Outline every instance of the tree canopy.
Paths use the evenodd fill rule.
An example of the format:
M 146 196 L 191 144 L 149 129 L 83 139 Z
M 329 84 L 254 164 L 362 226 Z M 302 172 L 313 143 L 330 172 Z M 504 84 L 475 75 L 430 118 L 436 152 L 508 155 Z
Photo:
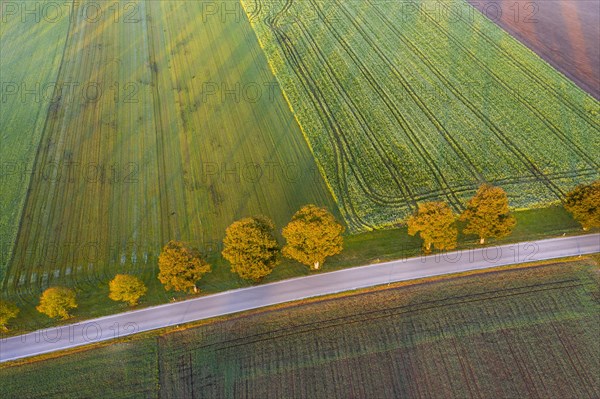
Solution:
M 0 300 L 0 330 L 4 331 L 8 331 L 7 325 L 10 320 L 17 317 L 19 310 L 17 306 L 11 302 Z
M 573 215 L 574 219 L 580 223 L 584 230 L 595 227 L 600 227 L 600 180 L 599 180 L 587 185 L 580 185 L 567 194 L 564 203 L 565 209 Z
M 341 224 L 336 221 L 333 215 L 324 208 L 318 207 L 314 205 L 306 205 L 294 214 L 290 222 L 282 229 L 282 235 L 286 240 L 286 244 L 283 248 L 282 252 L 284 256 L 288 257 L 308 266 L 313 270 L 318 270 L 323 264 L 326 258 L 340 253 L 343 248 L 343 239 L 342 235 L 344 228 Z
M 146 294 L 147 288 L 143 282 L 138 278 L 136 276 L 124 274 L 117 274 L 109 283 L 109 290 L 110 288 L 109 298 L 115 301 L 121 301 L 129 303 L 130 306 L 136 306 L 140 298 Z
M 272 221 L 265 217 L 261 216 L 243 218 L 235 222 L 227 228 L 225 237 L 223 242 L 224 246 L 222 253 L 223 257 L 231 263 L 231 271 L 237 274 L 244 279 L 251 280 L 257 282 L 271 273 L 273 269 L 278 263 L 278 258 L 277 258 L 279 247 L 273 233 L 274 226 Z
M 74 290 L 64 287 L 50 287 L 44 291 L 40 299 L 40 304 L 35 308 L 40 312 L 52 318 L 61 317 L 59 318 L 66 319 L 72 317 L 69 313 L 70 308 L 71 309 L 77 308 L 76 297 Z
M 467 207 L 461 215 L 460 220 L 468 223 L 463 231 L 466 234 L 474 234 L 479 236 L 481 245 L 484 243 L 486 238 L 501 238 L 509 235 L 516 224 L 516 219 L 510 213 L 508 199 L 506 193 L 502 188 L 493 186 L 488 184 L 482 184 L 472 199 L 468 202 Z
M 424 248 L 426 252 L 430 252 L 432 245 L 439 250 L 450 250 L 456 248 L 458 231 L 455 225 L 456 218 L 451 209 L 445 202 L 425 202 L 419 204 L 417 212 L 408 219 L 408 234 L 413 235 L 419 233 L 420 237 L 424 240 Z
M 211 266 L 202 258 L 200 253 L 196 250 L 188 247 L 181 242 L 172 240 L 165 245 L 158 259 L 159 269 L 159 273 L 158 278 L 165 288 L 165 290 L 172 290 L 186 292 L 199 292 L 196 284 L 205 274 L 211 271 Z

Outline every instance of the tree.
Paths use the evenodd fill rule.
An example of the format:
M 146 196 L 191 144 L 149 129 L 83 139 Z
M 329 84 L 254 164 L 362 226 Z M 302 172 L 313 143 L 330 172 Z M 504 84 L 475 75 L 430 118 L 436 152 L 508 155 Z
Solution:
M 308 266 L 313 270 L 318 270 L 325 261 L 326 258 L 340 253 L 343 248 L 343 239 L 342 234 L 345 228 L 335 220 L 334 216 L 325 209 L 312 205 L 306 205 L 293 215 L 292 219 L 288 225 L 283 228 L 282 235 L 286 240 L 286 244 L 283 248 L 282 252 L 284 256 L 295 260 Z
M 475 195 L 469 202 L 466 209 L 460 216 L 460 220 L 467 222 L 464 232 L 466 234 L 474 234 L 479 236 L 481 245 L 484 243 L 486 238 L 501 238 L 509 235 L 516 224 L 516 219 L 510 214 L 507 194 L 502 188 L 493 186 L 488 184 L 482 184 Z
M 436 249 L 443 250 L 450 250 L 456 248 L 458 231 L 455 225 L 456 218 L 448 205 L 443 202 L 426 202 L 418 205 L 418 211 L 408 219 L 408 233 L 414 236 L 417 232 L 424 241 L 424 248 L 426 253 L 430 252 L 432 244 Z
M 211 271 L 211 267 L 201 256 L 198 250 L 186 247 L 183 243 L 172 240 L 166 244 L 161 253 L 158 260 L 159 266 L 159 273 L 158 278 L 165 287 L 165 290 L 171 290 L 197 293 L 198 289 L 196 285 L 197 281 L 205 274 Z
M 109 298 L 115 301 L 120 301 L 127 302 L 131 306 L 137 305 L 139 299 L 146 294 L 147 288 L 141 280 L 135 276 L 124 274 L 117 274 L 114 279 L 110 281 L 109 286 L 110 291 Z
M 567 194 L 564 203 L 565 209 L 573 215 L 574 219 L 580 223 L 584 230 L 595 227 L 600 227 L 600 179 L 588 185 L 580 185 Z
M 64 287 L 50 287 L 44 291 L 40 299 L 40 304 L 35 308 L 41 313 L 45 314 L 49 317 L 53 318 L 58 317 L 62 318 L 63 320 L 72 317 L 68 312 L 69 309 L 77 308 L 76 297 L 75 293 L 72 289 Z
M 17 306 L 11 302 L 0 300 L 0 330 L 4 331 L 8 331 L 7 325 L 10 320 L 17 317 L 19 310 Z
M 279 247 L 273 233 L 274 226 L 272 221 L 265 217 L 260 216 L 241 219 L 235 222 L 227 228 L 225 237 L 223 242 L 224 246 L 222 253 L 223 257 L 231 263 L 231 271 L 237 274 L 244 279 L 251 280 L 257 282 L 266 276 L 270 274 L 278 262 L 277 256 Z

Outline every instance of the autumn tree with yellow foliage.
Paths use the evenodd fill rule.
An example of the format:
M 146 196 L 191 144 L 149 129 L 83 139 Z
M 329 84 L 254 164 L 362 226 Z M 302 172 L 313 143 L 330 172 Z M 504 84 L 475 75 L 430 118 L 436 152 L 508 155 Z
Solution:
M 463 231 L 466 234 L 474 234 L 478 236 L 480 240 L 480 244 L 484 244 L 486 238 L 501 238 L 510 235 L 516 223 L 516 219 L 510 213 L 508 199 L 506 192 L 501 188 L 486 184 L 482 184 L 472 199 L 468 202 L 467 207 L 460 217 L 461 221 L 468 222 Z
M 17 306 L 11 302 L 0 300 L 0 330 L 4 331 L 8 331 L 7 325 L 10 320 L 17 317 L 19 310 Z
M 203 275 L 211 271 L 211 267 L 201 256 L 198 250 L 188 247 L 181 242 L 171 240 L 165 245 L 158 259 L 159 269 L 158 278 L 165 288 L 165 290 L 173 290 L 191 293 L 192 292 L 197 293 L 198 289 L 196 285 Z
M 408 233 L 412 236 L 418 233 L 424 241 L 423 247 L 426 253 L 430 253 L 432 245 L 439 250 L 451 250 L 456 248 L 458 231 L 455 225 L 456 218 L 451 209 L 445 202 L 425 202 L 419 204 L 417 212 L 408 219 Z
M 587 230 L 594 227 L 600 227 L 600 180 L 599 180 L 587 185 L 580 185 L 567 194 L 564 203 L 565 209 L 572 214 L 575 220 L 581 224 L 584 230 Z
M 310 267 L 311 270 L 318 270 L 325 263 L 326 258 L 340 253 L 343 248 L 343 239 L 342 235 L 344 228 L 327 209 L 311 205 L 306 205 L 293 215 L 292 220 L 282 229 L 282 235 L 286 240 L 286 244 L 282 251 L 283 255 Z
M 64 320 L 73 317 L 68 313 L 69 309 L 77 308 L 76 297 L 74 290 L 64 287 L 50 287 L 44 291 L 40 299 L 40 304 L 35 308 L 41 313 L 45 314 L 49 317 L 54 318 L 59 317 Z
M 115 301 L 121 301 L 126 302 L 131 306 L 136 306 L 140 298 L 146 294 L 147 288 L 143 282 L 138 278 L 136 276 L 124 274 L 117 274 L 109 283 L 109 289 L 110 291 L 109 298 Z
M 230 262 L 232 272 L 237 274 L 244 279 L 250 280 L 258 282 L 271 273 L 273 269 L 278 263 L 278 256 L 279 247 L 273 233 L 274 225 L 272 221 L 265 217 L 261 216 L 244 218 L 233 223 L 227 228 L 225 237 L 223 242 L 224 246 L 222 253 L 223 257 Z

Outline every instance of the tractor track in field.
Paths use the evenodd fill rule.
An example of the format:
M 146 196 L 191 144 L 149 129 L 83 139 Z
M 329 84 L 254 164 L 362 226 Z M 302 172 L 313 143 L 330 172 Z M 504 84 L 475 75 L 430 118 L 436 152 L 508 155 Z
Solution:
M 598 170 L 591 168 L 587 168 L 574 171 L 569 171 L 550 173 L 546 174 L 547 177 L 553 179 L 572 179 L 582 177 L 586 177 L 595 176 L 598 174 Z M 527 183 L 539 181 L 535 176 L 522 176 L 516 177 L 497 179 L 493 181 L 502 184 L 510 184 Z
M 427 117 L 430 122 L 436 129 L 441 136 L 457 154 L 461 160 L 466 160 L 473 170 L 469 170 L 473 177 L 479 180 L 480 182 L 485 180 L 483 176 L 475 164 L 429 108 L 414 91 L 410 84 L 398 70 L 395 66 L 394 62 L 390 60 L 374 41 L 356 21 L 349 13 L 345 5 L 338 1 L 334 1 L 338 4 L 338 8 L 342 11 L 361 36 L 371 47 L 376 52 L 379 57 L 394 73 L 399 80 L 402 86 L 410 95 L 412 100 Z M 377 84 L 378 92 L 385 94 L 389 101 L 388 108 L 402 119 L 401 110 L 396 106 L 383 86 Z M 336 30 L 335 34 L 338 40 L 352 57 L 360 63 L 360 59 L 349 44 L 345 41 L 341 35 Z M 366 66 L 361 63 L 362 69 L 371 75 L 371 80 L 376 83 L 376 79 L 371 74 Z M 331 29 L 335 30 L 331 23 L 324 20 L 322 21 Z M 429 161 L 433 162 L 430 155 L 428 154 Z M 447 188 L 450 188 L 444 179 Z M 426 153 L 426 149 L 422 146 Z
M 350 146 L 343 136 L 341 125 L 325 100 L 320 88 L 298 50 L 297 45 L 281 26 L 281 20 L 294 6 L 293 1 L 286 1 L 278 11 L 269 13 L 265 21 L 273 33 L 284 55 L 301 82 L 323 125 L 331 128 L 329 138 L 338 144 L 331 146 L 335 159 L 335 172 L 343 193 L 350 194 L 346 172 L 350 172 L 360 188 L 375 205 L 406 209 L 406 192 L 402 188 L 409 189 L 412 206 L 418 201 L 447 197 L 452 207 L 460 211 L 463 207 L 458 194 L 474 190 L 476 183 L 469 183 L 451 186 L 440 170 L 433 175 L 438 181 L 439 190 L 429 190 L 423 193 L 414 193 L 397 168 L 391 176 L 400 174 L 394 183 L 404 193 L 405 199 L 399 199 L 379 194 L 351 165 Z M 552 180 L 596 175 L 597 170 L 590 168 L 574 171 L 550 173 L 544 172 L 517 146 L 516 142 L 502 132 L 496 124 L 476 109 L 475 105 L 459 93 L 454 85 L 410 42 L 407 46 L 449 89 L 479 120 L 483 121 L 499 140 L 530 172 L 530 176 L 510 177 L 494 179 L 490 182 L 497 184 L 511 184 L 541 182 L 559 200 L 564 194 L 562 187 Z M 295 19 L 288 27 L 295 27 L 301 34 L 298 38 L 323 66 L 323 72 L 332 82 L 326 87 L 337 92 L 355 121 L 369 137 L 374 149 L 385 164 L 388 172 L 393 173 L 382 155 L 383 145 L 373 142 L 374 134 L 360 108 L 349 95 L 342 85 L 333 67 L 327 63 L 327 59 L 302 20 Z M 478 181 L 482 181 L 482 174 L 473 161 L 426 105 L 422 103 L 390 58 L 377 46 L 368 32 L 356 24 L 346 6 L 337 2 L 338 7 L 358 31 L 363 39 L 372 47 L 384 64 L 389 66 L 404 88 L 432 124 L 457 155 L 471 166 L 468 170 Z M 389 94 L 376 79 L 331 22 L 323 16 L 323 10 L 312 0 L 311 5 L 317 12 L 317 16 L 348 55 L 371 87 L 376 91 L 383 93 L 380 97 L 392 114 L 397 123 L 405 128 L 408 138 L 423 160 L 431 159 L 431 155 L 415 143 L 414 131 L 409 132 L 410 126 L 393 103 Z M 584 161 L 594 167 L 598 165 L 582 149 L 569 139 L 553 124 L 544 122 L 553 134 L 575 153 L 582 156 Z M 351 196 L 336 195 L 347 215 L 357 215 Z M 540 119 L 540 113 L 519 97 L 522 104 Z M 260 9 L 253 17 L 257 19 L 264 8 L 260 1 L 255 1 L 255 10 Z M 408 40 L 393 25 L 390 30 L 404 42 Z M 375 6 L 375 10 L 388 27 L 392 24 Z M 425 161 L 426 166 L 436 169 L 435 163 Z M 503 84 L 496 75 L 492 74 L 499 84 Z M 579 113 L 589 123 L 587 115 Z M 363 226 L 371 225 L 363 220 Z M 467 52 L 468 56 L 473 57 L 472 53 Z M 505 90 L 510 89 L 504 85 Z
M 305 26 L 301 25 L 300 20 L 297 26 L 301 29 L 303 29 L 303 33 L 307 39 L 312 42 L 310 46 L 314 52 L 321 56 L 321 60 L 326 63 L 323 56 L 321 51 L 317 47 L 317 46 L 309 35 Z M 406 206 L 406 202 L 396 201 L 390 201 L 380 197 L 378 198 L 371 194 L 370 199 L 377 203 L 379 199 L 380 200 L 385 201 L 381 204 L 386 205 L 393 205 L 397 204 Z M 453 190 L 449 188 L 442 191 L 437 192 L 439 193 L 443 193 L 448 196 L 453 195 Z M 333 85 L 337 88 L 342 87 L 339 81 L 335 75 L 330 74 L 334 72 L 329 72 L 331 78 L 336 80 L 339 84 L 337 86 Z M 291 6 L 291 2 L 289 2 L 280 13 L 286 12 Z M 439 194 L 426 194 L 421 198 L 430 198 Z M 460 209 L 460 204 L 457 199 L 454 207 Z M 357 109 L 356 104 L 353 103 L 356 110 Z M 365 189 L 363 185 L 363 190 L 368 193 Z M 354 113 L 354 114 L 356 118 L 356 113 Z M 440 186 L 444 186 L 441 183 Z M 274 19 L 277 20 L 277 18 Z M 345 96 L 348 97 L 348 95 Z M 340 136 L 343 137 L 343 135 Z M 416 203 L 416 197 L 415 200 Z M 317 83 L 312 83 L 315 84 Z
M 545 175 L 552 179 L 573 179 L 596 176 L 598 172 L 593 169 L 587 169 L 574 172 L 559 172 Z M 489 182 L 498 185 L 507 185 L 527 183 L 538 183 L 541 181 L 535 176 L 529 176 L 515 177 L 489 180 Z M 442 196 L 448 196 L 448 188 L 441 188 L 437 190 L 433 190 L 420 194 L 415 194 L 416 201 L 433 200 Z M 471 183 L 452 185 L 452 190 L 456 195 L 460 194 L 473 193 L 478 188 Z
M 158 205 L 160 210 L 161 226 L 161 233 L 160 231 L 161 242 L 166 242 L 164 239 L 170 235 L 169 199 L 167 194 L 168 190 L 165 178 L 166 168 L 165 149 L 163 133 L 165 131 L 163 125 L 161 99 L 159 89 L 158 67 L 155 49 L 152 11 L 151 3 L 148 3 L 146 12 L 147 24 L 147 41 L 150 71 L 154 113 L 154 119 L 156 138 L 156 155 L 158 163 L 158 184 L 159 198 Z
M 321 20 L 352 59 L 361 72 L 363 76 L 384 101 L 387 107 L 394 117 L 396 121 L 403 129 L 406 132 L 409 139 L 427 166 L 431 169 L 432 175 L 440 187 L 446 187 L 447 191 L 447 198 L 451 205 L 458 210 L 462 210 L 462 203 L 454 193 L 451 186 L 445 178 L 443 173 L 423 144 L 418 140 L 417 135 L 403 116 L 401 112 L 390 97 L 385 88 L 379 84 L 375 78 L 346 41 L 342 37 L 323 14 L 318 6 L 314 1 L 310 0 L 310 2 L 320 15 Z M 417 97 L 406 81 L 402 78 L 401 83 L 403 87 L 426 115 L 430 121 L 442 135 L 447 142 L 449 134 L 430 111 L 428 108 L 422 108 L 422 102 L 418 101 Z M 361 28 L 357 25 L 353 19 L 349 19 L 353 25 L 361 34 L 364 38 L 385 62 L 393 69 L 393 66 L 386 57 L 382 55 L 379 49 L 370 39 L 365 36 Z M 483 179 L 469 158 L 463 154 L 463 156 L 474 168 L 469 170 L 480 183 Z M 337 3 L 339 9 L 345 10 L 342 4 Z M 450 144 L 451 148 L 455 149 L 451 142 Z
M 309 41 L 309 46 L 326 66 L 326 72 L 329 78 L 334 83 L 331 85 L 339 94 L 343 94 L 339 98 L 343 98 L 345 103 L 349 106 L 352 117 L 359 125 L 363 132 L 367 133 L 370 138 L 370 143 L 384 165 L 399 191 L 403 195 L 404 200 L 395 199 L 395 197 L 377 193 L 372 189 L 372 197 L 386 205 L 406 204 L 407 201 L 416 206 L 416 201 L 412 192 L 408 184 L 402 175 L 393 167 L 394 161 L 387 156 L 383 143 L 379 141 L 375 133 L 370 126 L 365 116 L 352 98 L 341 84 L 332 67 L 326 63 L 325 56 L 306 29 L 302 22 L 298 22 L 297 25 L 302 32 L 305 39 Z
M 301 31 L 309 47 L 321 62 L 332 84 L 332 88 L 338 93 L 348 107 L 353 118 L 359 125 L 363 132 L 367 134 L 373 147 L 382 161 L 390 176 L 405 199 L 415 206 L 416 202 L 408 184 L 402 175 L 397 173 L 397 170 L 392 167 L 394 163 L 386 154 L 384 146 L 378 139 L 376 134 L 372 129 L 360 108 L 352 98 L 340 81 L 333 68 L 328 62 L 326 57 L 316 43 L 306 28 L 302 21 L 297 21 L 297 26 Z M 375 194 L 379 200 L 388 205 L 394 205 L 401 202 L 382 194 Z
M 292 46 L 288 44 L 290 40 L 276 25 L 279 17 L 278 14 L 284 12 L 281 10 L 274 16 L 266 16 L 265 21 L 266 25 L 270 28 L 279 46 L 282 50 L 285 58 L 291 65 L 296 67 L 292 69 L 298 78 L 314 107 L 317 111 L 322 123 L 331 127 L 332 132 L 336 132 L 339 127 L 338 123 L 334 116 L 326 105 L 322 101 L 322 97 L 314 91 L 320 91 L 306 70 L 303 63 L 294 51 Z M 334 152 L 335 161 L 336 175 L 340 181 L 340 188 L 345 195 L 349 196 L 345 172 L 340 173 L 340 169 L 345 170 L 345 165 L 341 158 L 346 158 L 339 136 L 333 135 L 327 136 L 331 143 L 332 138 L 338 142 L 338 146 L 332 143 L 331 147 Z M 338 197 L 339 204 L 340 208 L 344 210 L 346 216 L 351 218 L 347 221 L 350 225 L 353 217 L 359 225 L 369 228 L 369 224 L 357 217 L 357 214 L 351 202 L 348 205 L 343 195 Z M 321 113 L 325 114 L 325 121 Z M 338 151 L 343 151 L 341 156 Z
M 475 303 L 495 299 L 507 298 L 535 293 L 564 289 L 572 289 L 583 286 L 583 283 L 572 284 L 578 280 L 565 280 L 561 281 L 516 287 L 483 292 L 420 302 L 416 304 L 397 306 L 327 319 L 302 324 L 291 327 L 274 330 L 267 332 L 248 335 L 241 337 L 198 346 L 197 350 L 225 344 L 224 346 L 215 348 L 215 350 L 225 350 L 237 347 L 284 337 L 297 335 L 351 324 L 368 322 L 374 320 L 397 316 L 403 314 L 408 314 L 438 309 L 450 306 L 456 306 L 468 303 Z
M 328 138 L 335 141 L 337 145 L 332 143 L 331 147 L 334 152 L 336 163 L 336 175 L 341 184 L 339 188 L 350 198 L 350 194 L 346 177 L 346 166 L 350 168 L 363 192 L 370 193 L 367 183 L 362 181 L 352 162 L 343 162 L 351 160 L 344 148 L 345 139 L 335 115 L 325 102 L 321 90 L 310 74 L 291 43 L 291 39 L 279 28 L 278 23 L 280 16 L 290 8 L 292 2 L 288 2 L 282 9 L 273 16 L 267 16 L 265 22 L 272 32 L 287 61 L 293 66 L 292 70 L 297 76 L 314 107 L 317 110 L 322 123 L 331 128 Z M 346 216 L 349 217 L 348 223 L 352 228 L 352 223 L 357 223 L 364 228 L 371 229 L 371 225 L 359 216 L 351 200 L 349 201 L 343 196 L 337 196 L 341 210 L 344 209 Z
M 500 128 L 493 122 L 454 86 L 446 76 L 426 58 L 422 51 L 420 50 L 398 30 L 380 10 L 376 8 L 370 0 L 366 0 L 377 13 L 388 28 L 395 33 L 399 40 L 406 46 L 416 55 L 418 56 L 429 69 L 454 95 L 460 101 L 489 128 L 492 133 L 513 153 L 534 176 L 537 176 L 558 199 L 562 199 L 565 195 L 564 191 L 548 178 L 523 152 L 512 140 L 504 134 Z
M 434 192 L 430 192 L 418 197 L 414 196 L 415 200 L 420 199 L 426 199 L 438 197 L 441 192 L 444 195 L 449 196 L 453 194 L 453 190 L 450 188 L 442 190 L 437 190 Z M 403 205 L 407 205 L 403 202 L 395 201 L 392 202 L 388 200 L 387 202 L 382 203 L 382 205 L 396 205 L 394 204 Z M 304 28 L 303 34 L 307 37 L 311 36 L 307 32 L 306 27 L 298 25 L 299 28 Z M 311 46 L 315 52 L 319 52 L 323 56 L 319 49 L 315 48 L 316 44 L 315 45 L 313 41 Z M 374 198 L 372 194 L 370 197 L 374 202 L 378 203 L 380 198 Z M 456 208 L 460 209 L 461 205 L 457 202 Z M 469 188 L 472 188 L 472 185 L 469 185 Z M 310 37 L 309 40 L 313 40 Z
M 465 363 L 461 355 L 455 338 L 454 337 L 448 340 L 452 345 L 457 359 L 459 363 L 461 372 L 471 398 L 477 397 L 473 392 L 466 368 Z
M 573 179 L 596 176 L 598 172 L 593 169 L 586 169 L 573 172 L 559 172 L 545 175 L 549 178 L 554 179 Z M 527 183 L 537 183 L 541 181 L 535 176 L 528 176 L 516 177 L 497 179 L 491 179 L 490 182 L 499 185 L 509 185 Z M 435 198 L 446 194 L 446 189 L 441 189 L 439 190 L 434 190 L 415 196 L 418 201 Z M 454 185 L 452 190 L 457 194 L 462 194 L 475 191 L 476 187 L 469 183 L 466 184 Z
M 345 6 L 337 0 L 338 7 L 345 15 L 362 37 L 378 55 L 381 60 L 392 70 L 406 92 L 408 92 L 413 101 L 426 116 L 435 129 L 449 145 L 458 156 L 460 160 L 465 161 L 469 164 L 468 170 L 479 183 L 486 181 L 479 169 L 462 148 L 422 100 L 414 91 L 410 84 L 398 70 L 395 65 L 364 30 L 351 16 Z M 425 147 L 421 144 L 422 149 L 427 154 L 429 163 L 432 163 L 437 172 L 443 180 L 444 184 L 440 184 L 440 188 L 444 186 L 452 193 L 453 189 L 443 176 L 442 172 L 437 166 L 428 153 Z M 400 109 L 388 98 L 390 110 L 396 116 L 402 117 Z M 355 59 L 360 60 L 350 46 L 346 44 L 347 50 L 353 53 Z M 378 85 L 378 92 L 382 93 L 388 96 L 385 90 L 382 86 Z M 455 200 L 460 204 L 460 201 L 454 196 Z M 463 210 L 461 206 L 456 210 Z M 368 70 L 363 64 L 363 69 Z M 412 132 L 415 137 L 416 140 L 416 134 Z
M 505 59 L 517 67 L 527 76 L 536 82 L 550 92 L 554 94 L 557 99 L 564 105 L 587 122 L 590 126 L 598 130 L 598 123 L 593 120 L 589 115 L 578 107 L 574 106 L 570 101 L 566 100 L 563 94 L 552 85 L 540 78 L 525 65 L 518 60 L 512 57 L 510 53 L 478 28 L 479 27 L 473 25 L 471 27 L 475 33 L 485 41 L 491 47 L 503 55 Z M 458 19 L 466 24 L 469 22 L 462 18 L 462 15 L 457 14 Z M 449 36 L 456 40 L 456 37 L 447 32 Z
M 515 341 L 514 338 L 510 337 L 504 329 L 501 329 L 500 332 L 506 343 L 504 346 L 509 348 L 510 355 L 513 360 L 512 364 L 516 364 L 520 374 L 523 378 L 524 385 L 528 393 L 528 396 L 531 397 L 541 398 L 533 382 L 530 374 L 528 368 L 523 366 L 521 358 L 515 352 L 512 347 L 511 343 Z M 535 394 L 532 392 L 531 387 L 533 387 Z
M 278 19 L 278 13 L 274 17 L 268 16 L 265 19 L 266 25 L 269 26 L 279 46 L 283 50 L 283 54 L 289 64 L 296 67 L 292 69 L 296 75 L 308 94 L 313 106 L 319 112 L 319 116 L 323 124 L 329 125 L 334 133 L 339 128 L 338 124 L 328 107 L 322 101 L 322 96 L 314 93 L 319 89 L 315 86 L 315 83 L 307 72 L 301 60 L 295 53 L 292 46 L 288 44 L 289 38 L 275 25 Z M 338 141 L 339 147 L 332 143 L 331 147 L 334 151 L 336 174 L 338 178 L 343 177 L 340 181 L 340 187 L 345 194 L 349 196 L 347 185 L 345 178 L 345 172 L 340 174 L 339 170 L 346 168 L 340 157 L 339 151 L 343 151 L 339 137 L 333 135 L 333 138 Z M 352 204 L 347 204 L 343 195 L 338 198 L 340 208 L 344 210 L 346 215 L 350 217 L 349 224 L 353 221 L 352 218 L 356 219 L 356 222 L 363 226 L 368 228 L 369 224 L 358 218 L 355 210 Z M 321 112 L 325 113 L 326 121 L 324 121 Z M 332 141 L 332 135 L 328 135 L 328 139 Z M 341 156 L 346 157 L 345 152 Z M 284 12 L 281 9 L 279 13 Z M 313 86 L 310 85 L 312 81 Z
M 555 334 L 564 350 L 567 355 L 567 358 L 573 369 L 579 378 L 581 382 L 584 382 L 583 386 L 591 399 L 595 398 L 589 391 L 588 386 L 594 386 L 593 381 L 590 381 L 585 369 L 582 365 L 580 360 L 577 355 L 577 351 L 572 348 L 565 343 L 566 339 L 562 336 L 554 324 L 555 323 L 548 323 L 552 328 Z M 577 367 L 573 358 L 576 357 L 579 367 Z M 535 307 L 535 304 L 532 305 Z
M 109 242 L 98 239 L 103 233 L 111 232 L 118 237 L 122 231 L 116 226 L 110 228 L 110 205 L 110 194 L 116 192 L 111 183 L 118 183 L 107 178 L 106 170 L 101 166 L 98 184 L 89 188 L 75 187 L 61 181 L 55 185 L 42 178 L 36 181 L 32 191 L 38 199 L 26 206 L 32 210 L 28 214 L 30 228 L 21 244 L 29 246 L 15 252 L 19 262 L 13 270 L 13 274 L 4 280 L 4 286 L 15 292 L 23 303 L 33 303 L 33 298 L 39 295 L 40 288 L 44 288 L 64 281 L 77 288 L 95 286 L 114 269 L 109 266 L 101 268 L 93 267 L 91 263 L 100 258 L 108 260 L 115 266 L 119 263 L 110 254 L 110 246 L 94 245 Z M 71 106 L 70 98 L 53 94 L 52 98 L 60 100 L 52 103 L 47 118 L 44 136 L 51 136 L 38 147 L 38 162 L 57 162 L 62 160 L 73 161 L 73 154 L 94 160 L 102 159 L 104 154 L 113 154 L 115 143 L 105 130 L 106 122 L 97 118 L 113 108 L 102 103 L 95 105 L 85 102 Z M 106 67 L 111 59 L 109 53 L 101 50 L 110 42 L 115 40 L 118 30 L 107 31 L 104 36 L 96 35 L 94 28 L 84 23 L 75 1 L 69 22 L 69 27 L 57 78 L 58 82 L 77 78 L 85 81 L 91 79 L 96 82 L 112 80 L 118 71 Z M 89 243 L 94 251 L 94 261 L 75 260 L 75 251 L 85 247 Z M 96 236 L 88 235 L 78 227 L 94 225 Z M 84 134 L 76 134 L 78 126 L 93 127 Z M 85 50 L 84 60 L 75 60 L 81 48 Z M 108 129 L 112 134 L 120 125 L 114 120 L 114 127 Z M 129 219 L 131 215 L 126 209 L 121 216 Z M 37 224 L 33 225 L 31 215 L 37 216 Z M 82 144 L 83 140 L 90 140 L 86 148 Z M 91 71 L 86 66 L 99 66 Z M 62 84 L 56 84 L 55 90 L 61 88 Z M 65 251 L 62 244 L 69 245 Z M 98 224 L 89 221 L 96 220 Z
M 557 127 L 541 114 L 539 110 L 524 99 L 514 90 L 510 87 L 484 63 L 479 60 L 472 51 L 462 44 L 462 42 L 447 30 L 442 27 L 438 21 L 434 18 L 426 13 L 428 20 L 437 28 L 439 32 L 451 39 L 453 43 L 457 46 L 472 60 L 484 70 L 490 76 L 508 93 L 513 93 L 521 104 L 535 115 L 558 139 L 562 141 L 576 153 L 588 162 L 593 167 L 600 168 L 600 163 L 597 162 Z M 529 77 L 554 94 L 557 99 L 572 111 L 581 117 L 591 127 L 598 132 L 600 126 L 589 119 L 589 115 L 565 100 L 563 96 L 557 92 L 549 85 L 533 75 L 528 69 L 517 61 L 512 59 L 509 54 L 496 44 L 494 48 L 505 56 L 505 59 L 510 61 Z M 486 38 L 489 44 L 493 43 L 492 39 Z M 376 9 L 377 14 L 382 15 L 380 11 Z M 480 33 L 480 37 L 484 38 L 484 34 Z M 371 3 L 374 8 L 376 7 Z
M 259 16 L 262 12 L 262 4 L 261 0 L 253 0 L 254 8 L 252 12 L 248 13 L 248 18 L 250 22 L 251 22 L 258 18 Z
M 344 98 L 346 103 L 351 106 L 351 112 L 355 120 L 360 124 L 363 131 L 371 133 L 374 142 L 378 143 L 380 148 L 374 147 L 382 159 L 381 153 L 383 145 L 378 141 L 375 135 L 371 130 L 362 113 L 360 113 L 361 119 L 356 116 L 359 109 L 339 81 L 332 68 L 327 61 L 321 50 L 315 42 L 303 23 L 300 20 L 297 25 L 301 30 L 309 47 L 321 60 L 328 68 L 327 72 L 331 80 L 339 84 L 333 86 L 340 94 L 340 89 L 344 91 L 342 98 Z M 367 194 L 372 201 L 380 205 L 388 206 L 399 205 L 406 206 L 411 203 L 416 209 L 416 201 L 412 193 L 408 192 L 408 199 L 404 193 L 404 197 L 410 202 L 395 199 L 385 195 L 377 193 L 374 188 L 369 185 L 366 180 L 361 181 L 359 177 L 363 175 L 356 172 L 353 166 L 353 157 L 349 155 L 345 155 L 346 160 L 363 191 Z M 402 185 L 408 187 L 402 175 L 398 176 L 403 183 L 399 183 L 388 164 L 384 163 L 389 172 L 391 177 L 395 180 L 400 191 L 403 192 Z M 336 121 L 338 134 L 336 136 L 341 138 L 349 149 L 350 146 L 344 138 L 340 124 Z M 287 12 L 294 2 L 290 0 L 286 5 L 284 12 Z M 307 72 L 315 87 L 319 87 L 312 77 L 309 72 Z M 335 113 L 331 111 L 332 117 Z M 325 98 L 321 93 L 321 98 Z

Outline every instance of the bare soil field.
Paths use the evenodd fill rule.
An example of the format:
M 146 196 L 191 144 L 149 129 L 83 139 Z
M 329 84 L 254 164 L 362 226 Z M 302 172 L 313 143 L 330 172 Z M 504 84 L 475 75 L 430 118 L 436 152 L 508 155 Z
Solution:
M 598 42 L 600 35 L 600 2 L 593 0 L 550 0 L 536 1 L 514 0 L 468 0 L 472 5 L 572 80 L 579 86 L 597 99 L 600 99 L 600 46 Z

